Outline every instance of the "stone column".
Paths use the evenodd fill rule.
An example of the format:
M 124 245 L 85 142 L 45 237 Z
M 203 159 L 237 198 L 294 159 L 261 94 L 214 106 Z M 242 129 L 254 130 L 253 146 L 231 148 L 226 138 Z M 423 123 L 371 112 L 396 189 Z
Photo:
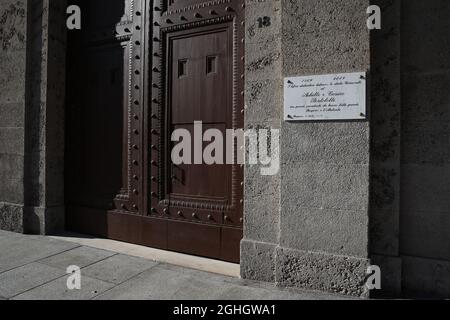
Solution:
M 281 125 L 282 89 L 281 13 L 281 1 L 277 0 L 262 1 L 258 0 L 246 0 L 246 54 L 245 123 L 246 129 L 279 129 Z M 280 181 L 280 174 L 272 176 L 262 176 L 258 166 L 246 166 L 245 173 L 244 239 L 241 246 L 241 273 L 243 278 L 272 282 L 275 282 L 275 262 L 276 248 L 279 243 Z
M 372 263 L 381 267 L 382 285 L 382 291 L 377 293 L 385 297 L 390 296 L 399 296 L 401 292 L 401 265 L 399 236 L 400 224 L 401 133 L 401 77 L 400 73 L 401 61 L 401 37 L 400 33 L 401 17 L 401 1 L 378 0 L 371 2 L 381 7 L 382 21 L 382 29 L 371 32 L 371 156 L 371 183 L 370 222 L 370 248 Z
M 25 222 L 25 232 L 46 234 L 63 229 L 64 225 L 64 121 L 65 95 L 65 67 L 66 45 L 65 1 L 55 0 L 31 0 L 29 4 L 29 27 L 27 84 L 26 132 L 25 183 L 26 190 L 24 224 Z
M 280 286 L 319 290 L 358 296 L 369 296 L 364 286 L 369 257 L 370 119 L 363 121 L 300 122 L 290 123 L 282 121 L 283 94 L 282 81 L 283 77 L 366 71 L 370 77 L 370 38 L 366 23 L 369 0 L 320 0 L 270 1 L 247 1 L 246 67 L 247 125 L 273 126 L 281 128 L 281 168 L 279 176 L 269 178 L 260 176 L 250 168 L 246 170 L 246 195 L 244 239 L 242 243 L 242 277 L 273 282 Z M 271 17 L 272 23 L 269 27 L 258 28 L 258 19 L 265 16 Z M 368 109 L 370 112 L 370 89 L 368 95 Z
M 65 81 L 66 32 L 65 23 L 65 1 L 55 0 L 47 0 L 11 1 L 2 1 L 0 8 L 0 15 L 2 50 L 0 81 L 1 94 L 0 99 L 0 189 L 0 228 L 13 231 L 45 234 L 64 228 L 64 127 Z
M 414 0 L 403 0 L 402 5 L 401 46 L 401 79 L 402 83 L 401 134 L 401 190 L 400 213 L 400 252 L 402 259 L 402 284 L 403 294 L 407 296 L 446 299 L 450 298 L 450 124 L 450 18 L 450 2 L 445 0 L 424 1 Z
M 300 122 L 294 123 L 283 122 L 281 144 L 281 201 L 280 246 L 277 250 L 277 283 L 283 286 L 292 286 L 358 296 L 368 296 L 364 284 L 369 261 L 368 242 L 369 213 L 369 157 L 370 134 L 369 121 Z M 294 1 L 283 1 L 283 76 L 291 76 L 370 71 L 370 42 L 369 31 L 366 25 L 369 0 L 298 0 Z

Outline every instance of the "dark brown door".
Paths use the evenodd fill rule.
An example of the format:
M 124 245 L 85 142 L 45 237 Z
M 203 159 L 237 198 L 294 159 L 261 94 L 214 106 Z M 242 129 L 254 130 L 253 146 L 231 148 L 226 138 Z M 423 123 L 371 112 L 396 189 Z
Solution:
M 142 0 L 82 0 L 78 2 L 82 10 L 84 23 L 81 31 L 70 31 L 69 47 L 66 175 L 67 229 L 139 244 L 235 262 L 239 262 L 239 244 L 242 237 L 243 202 L 242 169 L 240 165 L 173 164 L 170 157 L 172 145 L 170 138 L 174 129 L 186 129 L 194 135 L 194 121 L 201 121 L 203 130 L 217 129 L 225 134 L 226 129 L 238 129 L 243 127 L 243 14 L 243 1 L 231 0 L 204 1 L 186 0 L 170 0 L 159 3 Z

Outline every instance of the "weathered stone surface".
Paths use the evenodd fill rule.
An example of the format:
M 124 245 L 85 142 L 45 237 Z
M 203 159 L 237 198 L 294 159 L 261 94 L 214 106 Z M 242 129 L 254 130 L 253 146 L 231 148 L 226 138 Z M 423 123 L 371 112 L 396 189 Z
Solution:
M 0 3 L 0 130 L 0 229 L 4 229 L 19 232 L 23 231 L 23 216 L 22 207 L 24 203 L 24 183 L 23 178 L 24 160 L 23 156 L 25 143 L 24 128 L 26 56 L 26 12 L 27 2 L 20 0 L 5 0 Z
M 370 213 L 370 252 L 373 254 L 385 254 L 393 256 L 398 255 L 400 246 L 399 241 L 400 228 L 399 211 L 379 210 L 374 209 Z
M 24 232 L 32 234 L 42 234 L 42 235 L 55 233 L 57 232 L 64 231 L 65 225 L 65 209 L 63 205 L 59 207 L 25 207 L 24 216 Z
M 282 267 L 281 260 L 273 252 L 279 238 L 286 247 L 307 250 L 315 250 L 338 255 L 344 254 L 357 255 L 366 258 L 368 254 L 369 147 L 370 143 L 368 122 L 328 123 L 281 123 L 281 176 L 265 178 L 246 168 L 245 219 L 245 239 L 242 244 L 243 277 L 273 282 L 273 270 L 277 269 L 277 282 L 287 284 L 283 277 L 289 277 L 289 272 Z M 370 64 L 369 37 L 366 25 L 366 9 L 369 1 L 359 1 L 355 4 L 339 1 L 272 1 L 247 1 L 248 8 L 246 38 L 246 128 L 253 123 L 262 127 L 265 123 L 273 125 L 273 117 L 282 118 L 282 99 L 278 99 L 282 92 L 281 76 L 367 70 Z M 271 27 L 258 29 L 254 19 L 269 14 L 274 22 Z M 317 279 L 317 288 L 323 279 Z M 265 227 L 272 222 L 273 228 Z M 347 287 L 360 285 L 353 283 Z M 277 210 L 278 203 L 281 211 Z
M 383 254 L 393 256 L 399 255 L 400 198 L 401 148 L 401 52 L 401 39 L 400 35 L 401 19 L 401 1 L 378 0 L 370 2 L 381 7 L 382 23 L 382 29 L 371 32 L 371 83 L 370 87 L 371 145 L 370 152 L 371 162 L 370 211 L 370 249 L 372 254 Z
M 450 3 L 445 0 L 438 0 L 427 2 L 418 0 L 402 1 L 402 44 L 403 48 L 402 63 L 406 72 L 437 71 L 437 70 L 450 69 L 450 39 L 448 36 L 450 33 L 450 24 L 448 21 L 448 12 L 450 12 Z
M 0 88 L 2 88 L 0 96 L 0 103 L 21 103 L 25 102 L 25 81 L 26 59 L 26 53 L 22 50 L 17 52 L 1 52 L 2 58 L 0 66 Z
M 366 259 L 301 251 L 284 248 L 277 248 L 277 267 L 276 271 L 277 277 L 277 284 L 282 286 L 325 291 L 360 297 L 367 297 L 368 293 L 365 285 L 366 271 L 370 261 Z
M 450 41 L 449 37 L 450 23 L 446 14 L 450 9 L 448 1 L 437 0 L 429 3 L 413 0 L 402 3 L 402 22 L 401 37 L 402 41 L 401 70 L 402 81 L 401 138 L 402 163 L 401 180 L 401 205 L 400 250 L 403 255 L 403 263 L 402 286 L 406 295 L 426 297 L 449 297 L 448 273 L 449 267 L 447 262 L 450 257 L 450 240 L 448 233 L 450 226 L 449 211 L 450 205 L 449 194 L 450 190 L 449 123 L 450 115 L 449 100 L 450 66 L 449 59 Z M 425 36 L 432 33 L 433 37 Z
M 260 43 L 266 41 L 271 36 L 281 39 L 281 0 L 246 0 L 246 43 Z M 260 24 L 259 19 L 263 19 L 266 17 L 270 18 L 269 25 Z
M 410 164 L 402 166 L 402 206 L 405 214 L 411 211 L 419 211 L 428 212 L 432 211 L 439 212 L 448 212 L 450 205 L 450 199 L 448 195 L 450 194 L 450 165 L 428 165 Z
M 24 125 L 24 117 L 25 109 L 23 103 L 0 103 L 0 128 L 22 128 Z
M 46 191 L 47 187 L 45 181 L 45 174 L 46 162 L 45 153 L 40 152 L 38 153 L 27 153 L 25 156 L 25 164 L 24 179 L 26 183 L 27 189 L 27 205 L 31 207 L 45 207 Z
M 0 154 L 0 201 L 15 204 L 23 204 L 24 196 L 24 184 L 23 175 L 24 161 L 23 156 L 19 155 L 12 155 Z
M 366 26 L 366 9 L 369 5 L 369 0 L 360 0 L 349 2 L 337 0 L 303 0 L 301 1 L 283 1 L 282 13 L 283 35 L 283 72 L 285 76 L 291 76 L 340 72 L 363 71 L 367 70 L 370 63 L 369 32 Z
M 255 280 L 269 282 L 275 282 L 276 254 L 276 245 L 272 244 L 253 241 L 244 239 L 241 243 L 241 260 L 240 264 L 241 268 L 241 275 L 243 279 Z
M 23 232 L 23 208 L 22 206 L 7 204 L 0 202 L 0 230 L 5 230 L 15 232 Z
M 371 165 L 371 184 L 370 188 L 371 196 L 370 202 L 371 208 L 375 213 L 381 210 L 388 211 L 399 212 L 400 208 L 400 157 L 397 161 L 382 162 L 374 161 Z M 375 220 L 378 217 L 374 216 Z
M 46 206 L 50 208 L 57 207 L 62 207 L 65 205 L 64 198 L 65 187 L 64 178 L 64 156 L 62 155 L 48 154 L 47 152 L 46 157 L 52 160 L 46 162 L 46 182 L 47 188 L 45 196 L 46 203 L 45 201 Z M 65 217 L 61 217 L 62 220 Z
M 281 1 L 262 1 L 246 0 L 246 19 L 245 50 L 246 54 L 245 89 L 245 129 L 279 129 L 281 120 L 283 88 L 282 84 L 281 15 Z M 279 228 L 280 176 L 261 176 L 260 166 L 246 166 L 245 171 L 244 200 L 244 240 L 241 245 L 241 269 L 243 278 L 272 282 L 275 282 L 275 245 L 278 241 L 279 235 Z M 271 24 L 261 25 L 259 19 L 269 19 Z
M 285 211 L 281 212 L 282 217 L 280 226 L 281 234 L 280 245 L 283 247 L 296 249 L 300 250 L 322 252 L 330 252 L 341 255 L 347 255 L 363 257 L 368 255 L 367 211 L 363 211 L 340 210 L 318 209 L 304 208 L 293 205 L 291 206 L 283 206 Z
M 369 188 L 368 173 L 369 169 L 367 165 L 347 165 L 317 164 L 305 163 L 307 164 L 285 165 L 282 172 L 281 200 L 282 210 L 285 207 L 295 207 L 327 209 L 360 210 L 366 210 L 368 205 L 368 186 Z M 289 210 L 285 209 L 282 216 L 289 214 Z
M 20 51 L 24 50 L 26 41 L 26 11 L 27 1 L 23 0 L 3 0 L 0 5 L 0 50 L 4 52 L 7 51 Z
M 254 128 L 257 126 L 269 128 L 279 128 L 282 110 L 282 102 L 283 98 L 282 95 L 283 85 L 281 79 L 276 79 L 274 80 L 265 80 L 248 82 L 246 83 L 245 110 L 245 118 L 246 128 Z
M 403 79 L 404 90 L 409 93 L 402 96 L 402 102 L 404 106 L 402 117 L 405 125 L 420 123 L 430 124 L 430 122 L 450 121 L 450 112 L 448 94 L 447 90 L 450 85 L 450 71 L 444 71 L 444 72 L 412 74 L 406 74 Z
M 29 232 L 46 233 L 60 229 L 64 223 L 64 136 L 66 31 L 65 24 L 66 1 L 8 1 L 0 3 L 0 47 L 2 59 L 0 63 L 0 179 L 0 200 L 25 206 L 25 229 Z M 13 159 L 12 155 L 21 155 L 22 159 Z M 27 27 L 27 21 L 33 24 Z M 27 30 L 32 31 L 27 36 Z
M 412 256 L 424 257 L 428 257 L 432 259 L 437 259 L 450 260 L 450 233 L 448 228 L 450 225 L 450 216 L 447 211 L 436 211 L 428 210 L 424 211 L 410 210 L 403 213 L 400 237 L 402 253 Z
M 246 75 L 246 82 L 251 81 L 272 80 L 280 78 L 281 66 L 282 60 L 281 45 L 275 35 L 270 39 L 261 43 L 252 43 L 246 44 L 246 55 L 245 59 Z
M 23 155 L 24 153 L 24 143 L 25 145 L 24 136 L 24 132 L 23 128 L 0 128 L 0 149 L 2 153 L 6 154 L 10 154 Z
M 368 124 L 364 122 L 353 122 L 349 123 L 337 122 L 324 123 L 316 122 L 314 123 L 283 123 L 281 138 L 282 151 L 281 156 L 282 164 L 299 163 L 303 164 L 313 162 L 311 163 L 357 164 L 369 164 L 369 137 Z
M 279 175 L 271 176 L 261 176 L 260 167 L 256 166 L 251 167 L 247 166 L 245 173 L 245 180 L 244 203 L 245 217 L 244 221 L 245 237 L 252 240 L 273 243 L 278 242 L 279 228 L 279 204 L 280 198 L 279 185 L 280 179 Z
M 434 122 L 418 122 L 405 124 L 403 132 L 403 137 L 404 163 L 415 163 L 440 165 L 445 164 L 449 164 L 450 154 L 448 146 L 450 135 L 448 131 L 448 121 Z
M 403 94 L 402 121 L 402 216 L 401 235 L 402 251 L 411 256 L 420 256 L 422 259 L 406 258 L 404 272 L 420 270 L 424 272 L 430 267 L 439 265 L 438 259 L 449 259 L 449 240 L 446 231 L 450 225 L 448 217 L 449 202 L 448 197 L 450 188 L 449 179 L 449 169 L 448 124 L 450 117 L 448 93 L 448 85 L 450 81 L 450 66 L 448 58 L 450 46 L 450 41 L 447 35 L 450 29 L 450 24 L 445 14 L 450 8 L 448 2 L 438 0 L 428 4 L 414 0 L 403 5 L 402 42 L 402 70 L 404 91 L 408 94 Z M 425 281 L 439 283 L 443 280 L 444 273 L 435 272 L 432 279 L 422 279 Z M 443 291 L 432 285 L 426 288 L 430 293 Z M 413 286 L 410 279 L 419 280 L 405 274 L 409 286 Z M 433 34 L 433 37 L 424 37 L 424 33 Z M 419 26 L 416 22 L 418 18 L 423 23 Z

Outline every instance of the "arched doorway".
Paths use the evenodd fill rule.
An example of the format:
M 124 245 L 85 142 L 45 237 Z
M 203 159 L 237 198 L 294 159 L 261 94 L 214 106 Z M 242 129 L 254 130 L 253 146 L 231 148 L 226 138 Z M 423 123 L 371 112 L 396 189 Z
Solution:
M 194 121 L 202 121 L 205 128 L 222 130 L 243 128 L 243 85 L 244 63 L 243 58 L 244 8 L 241 0 L 220 0 L 212 1 L 190 0 L 169 0 L 159 3 L 146 0 L 79 0 L 83 19 L 82 30 L 69 33 L 66 154 L 66 185 L 67 229 L 138 244 L 229 261 L 238 262 L 243 219 L 243 168 L 238 165 L 173 165 L 170 156 L 172 131 L 181 128 L 192 132 Z

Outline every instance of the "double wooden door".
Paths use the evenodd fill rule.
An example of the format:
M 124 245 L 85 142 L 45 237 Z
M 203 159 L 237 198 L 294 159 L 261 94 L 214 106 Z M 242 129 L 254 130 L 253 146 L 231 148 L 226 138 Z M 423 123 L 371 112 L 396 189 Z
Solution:
M 192 145 L 207 129 L 215 129 L 225 136 L 226 129 L 239 129 L 243 127 L 243 66 L 244 8 L 242 0 L 172 0 L 160 1 L 138 0 L 78 0 L 82 15 L 82 30 L 69 31 L 67 89 L 66 140 L 66 225 L 70 230 L 148 246 L 235 262 L 239 261 L 239 246 L 242 235 L 243 209 L 243 168 L 237 164 L 174 164 L 171 159 L 171 151 L 174 145 L 170 138 L 176 128 L 192 133 Z

